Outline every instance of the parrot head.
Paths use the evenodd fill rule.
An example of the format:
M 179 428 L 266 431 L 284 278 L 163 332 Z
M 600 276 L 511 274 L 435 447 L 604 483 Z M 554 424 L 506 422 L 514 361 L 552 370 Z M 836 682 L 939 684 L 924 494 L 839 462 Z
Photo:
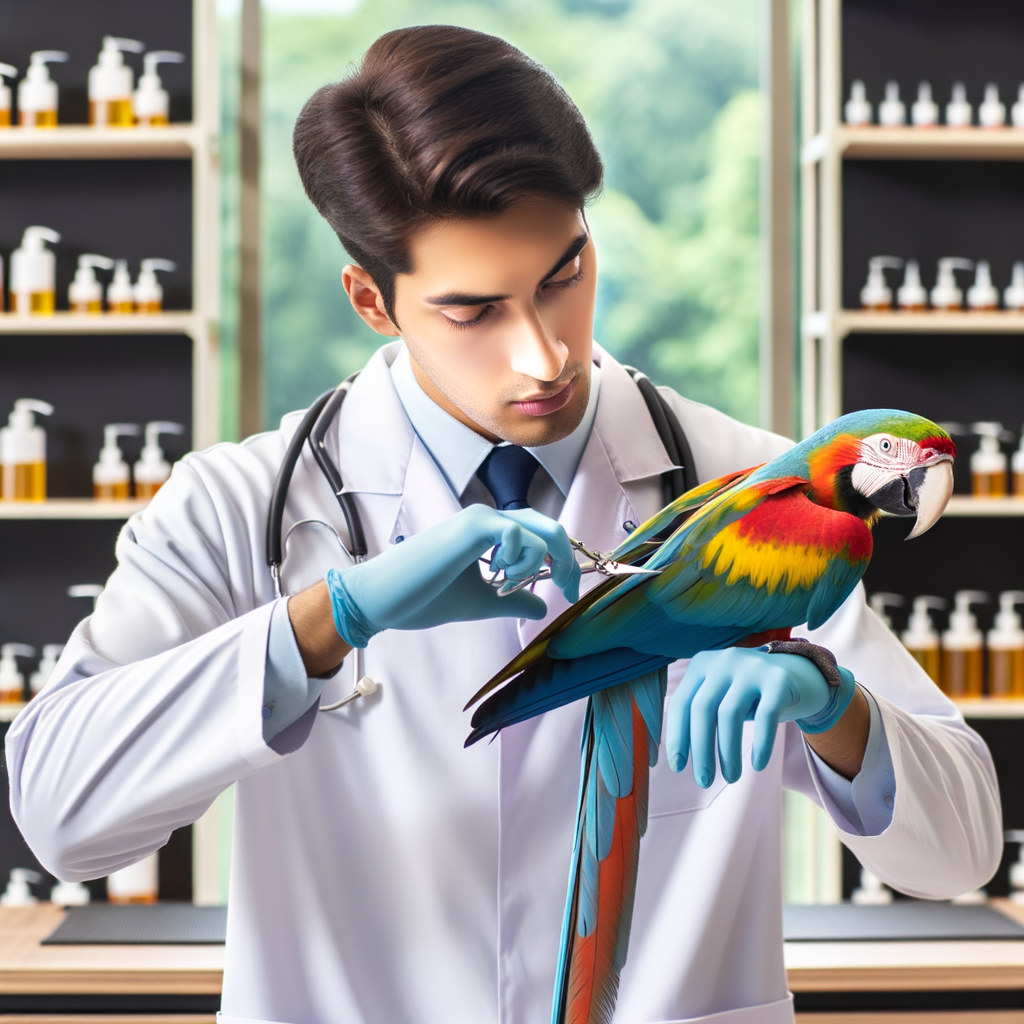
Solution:
M 810 496 L 816 503 L 847 511 L 871 522 L 881 513 L 917 517 L 907 540 L 921 535 L 933 526 L 946 507 L 953 490 L 952 464 L 956 448 L 948 433 L 929 420 L 907 412 L 885 409 L 860 411 L 840 417 L 797 446 L 807 461 L 808 475 L 811 482 Z

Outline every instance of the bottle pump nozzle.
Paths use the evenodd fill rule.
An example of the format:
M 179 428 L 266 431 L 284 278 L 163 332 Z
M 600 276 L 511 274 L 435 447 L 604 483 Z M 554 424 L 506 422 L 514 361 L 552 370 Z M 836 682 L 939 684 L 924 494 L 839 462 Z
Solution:
M 902 607 L 905 603 L 904 598 L 900 595 L 889 592 L 877 592 L 872 594 L 869 600 L 869 604 L 873 611 L 880 617 L 887 627 L 892 628 L 892 623 L 891 619 L 886 612 L 886 607 Z
M 996 309 L 999 304 L 999 295 L 991 280 L 990 264 L 986 261 L 982 260 L 976 264 L 976 276 L 974 284 L 968 289 L 967 300 L 969 308 L 977 310 Z
M 178 266 L 172 261 L 166 259 L 156 258 L 149 258 L 141 261 L 140 268 L 140 273 L 151 273 L 157 270 L 169 272 L 175 272 Z
M 962 308 L 963 294 L 956 281 L 954 271 L 958 269 L 963 270 L 969 270 L 974 268 L 974 263 L 967 259 L 952 257 L 947 257 L 939 260 L 936 284 L 931 293 L 932 305 L 940 309 Z
M 93 608 L 95 608 L 96 601 L 103 591 L 105 586 L 99 584 L 79 584 L 68 587 L 66 592 L 68 597 L 77 598 L 89 598 L 93 599 Z
M 139 84 L 141 88 L 148 77 L 157 87 L 161 85 L 157 69 L 159 63 L 184 63 L 185 57 L 183 53 L 172 51 L 152 51 L 144 54 L 144 72 Z
M 0 77 L 16 78 L 19 73 L 15 67 L 5 63 L 0 63 Z
M 66 52 L 53 50 L 42 50 L 31 53 L 29 67 L 26 73 L 27 78 L 32 82 L 49 81 L 49 74 L 46 64 L 52 62 L 62 63 L 68 61 L 69 56 Z
M 123 64 L 122 51 L 137 53 L 142 53 L 145 49 L 145 44 L 136 40 L 107 35 L 103 37 L 103 46 L 99 56 L 99 63 L 106 66 L 118 66 Z
M 1005 591 L 999 594 L 1000 609 L 995 618 L 995 630 L 999 632 L 1014 633 L 1019 633 L 1022 628 L 1021 616 L 1016 612 L 1016 605 L 1024 603 L 1024 591 Z
M 0 659 L 16 667 L 14 660 L 15 657 L 30 657 L 34 656 L 36 652 L 35 648 L 29 645 L 18 643 L 7 643 L 0 646 Z
M 954 593 L 954 610 L 950 616 L 949 633 L 972 633 L 977 632 L 977 621 L 970 609 L 973 604 L 988 604 L 989 598 L 986 593 L 974 590 L 962 590 Z
M 180 435 L 184 434 L 185 430 L 183 424 L 167 421 L 152 421 L 146 424 L 145 433 L 145 445 L 142 451 L 142 459 L 152 458 L 163 459 L 163 452 L 159 443 L 159 436 L 166 433 Z
M 933 100 L 931 87 L 928 81 L 919 82 L 917 100 L 912 106 L 911 115 L 912 123 L 918 127 L 931 127 L 938 123 L 939 115 L 938 106 Z
M 872 120 L 872 107 L 866 98 L 866 90 L 863 81 L 855 80 L 851 85 L 851 91 L 850 98 L 845 105 L 844 111 L 846 123 L 850 125 L 859 125 L 870 124 Z
M 985 89 L 985 99 L 979 107 L 979 124 L 985 128 L 1000 128 L 1004 126 L 1006 117 L 1006 106 L 1000 102 L 998 87 L 996 83 L 988 83 Z
M 104 444 L 101 450 L 99 459 L 101 463 L 123 463 L 122 453 L 117 440 L 119 436 L 137 436 L 140 432 L 138 425 L 123 423 L 107 424 L 104 428 Z
M 34 413 L 50 416 L 54 413 L 54 408 L 51 404 L 44 401 L 27 398 L 15 400 L 13 411 L 9 414 L 8 426 L 16 430 L 31 429 L 35 424 Z
M 34 870 L 16 867 L 11 870 L 8 885 L 0 897 L 0 904 L 7 906 L 33 906 L 38 902 L 29 889 L 29 883 L 38 883 L 42 881 L 42 876 Z
M 866 308 L 891 308 L 892 302 L 892 293 L 885 280 L 884 272 L 885 268 L 897 269 L 903 266 L 903 260 L 897 257 L 887 256 L 874 256 L 869 261 L 869 271 L 867 281 L 861 292 L 861 303 Z
M 44 249 L 43 241 L 53 244 L 60 243 L 61 235 L 55 230 L 40 226 L 30 226 L 25 229 L 22 239 L 22 248 L 36 251 L 40 251 Z
M 948 127 L 969 127 L 972 122 L 972 109 L 966 98 L 966 88 L 963 82 L 957 82 L 953 84 L 951 101 L 946 108 L 946 121 Z
M 895 127 L 904 125 L 906 120 L 905 106 L 899 97 L 899 84 L 895 81 L 891 80 L 886 83 L 885 92 L 885 99 L 879 104 L 879 124 L 887 127 Z
M 157 312 L 162 308 L 163 290 L 156 276 L 156 271 L 174 272 L 178 267 L 173 261 L 155 258 L 141 260 L 140 273 L 134 288 L 134 300 L 139 312 Z
M 1016 261 L 1013 265 L 1011 282 L 1004 292 L 1004 303 L 1007 309 L 1024 309 L 1024 261 Z

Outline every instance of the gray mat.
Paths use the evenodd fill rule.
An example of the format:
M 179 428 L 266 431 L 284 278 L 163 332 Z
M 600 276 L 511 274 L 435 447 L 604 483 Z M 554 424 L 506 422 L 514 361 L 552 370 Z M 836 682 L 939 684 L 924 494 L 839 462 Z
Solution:
M 988 906 L 955 904 L 912 900 L 899 900 L 885 906 L 862 906 L 850 904 L 812 905 L 787 905 L 784 909 L 784 936 L 787 941 L 902 941 L 925 940 L 1024 940 L 1024 927 Z
M 110 944 L 223 944 L 225 940 L 227 907 L 194 906 L 189 904 L 115 905 L 98 903 L 85 906 L 69 908 L 64 919 L 54 932 L 42 941 L 43 945 Z

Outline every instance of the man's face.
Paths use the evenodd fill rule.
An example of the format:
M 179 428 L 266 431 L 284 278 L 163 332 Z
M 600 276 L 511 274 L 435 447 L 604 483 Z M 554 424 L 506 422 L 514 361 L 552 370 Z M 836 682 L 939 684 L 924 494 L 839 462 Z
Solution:
M 396 275 L 395 318 L 410 352 L 418 382 L 438 404 L 482 435 L 526 446 L 546 445 L 570 434 L 582 420 L 589 396 L 593 314 L 596 283 L 596 254 L 581 212 L 545 198 L 526 201 L 493 218 L 434 222 L 411 239 L 412 273 Z

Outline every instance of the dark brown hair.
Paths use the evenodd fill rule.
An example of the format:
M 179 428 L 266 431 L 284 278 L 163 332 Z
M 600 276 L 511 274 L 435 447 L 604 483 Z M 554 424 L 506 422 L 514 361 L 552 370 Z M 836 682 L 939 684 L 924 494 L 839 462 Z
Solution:
M 580 112 L 551 74 L 512 45 L 496 37 L 458 27 L 439 25 L 394 30 L 374 41 L 354 75 L 318 90 L 306 103 L 294 127 L 293 151 L 306 194 L 337 234 L 347 251 L 374 279 L 394 320 L 394 275 L 413 270 L 407 246 L 410 235 L 431 220 L 491 216 L 528 197 L 550 197 L 580 207 L 597 194 L 602 182 L 602 163 Z

